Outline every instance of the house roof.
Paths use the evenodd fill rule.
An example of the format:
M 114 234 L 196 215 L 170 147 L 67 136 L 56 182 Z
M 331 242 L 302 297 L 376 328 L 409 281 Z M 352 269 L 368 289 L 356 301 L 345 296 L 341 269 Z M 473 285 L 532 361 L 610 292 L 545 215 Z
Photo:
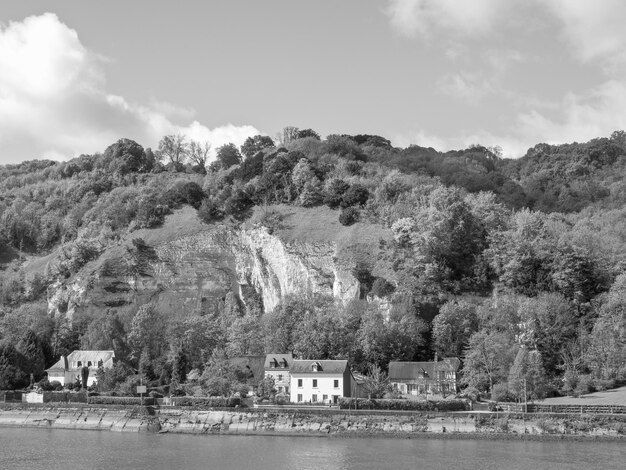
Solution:
M 290 371 L 292 375 L 295 374 L 343 374 L 347 368 L 347 360 L 293 360 Z M 318 371 L 313 371 L 312 365 L 316 363 L 319 365 Z
M 427 377 L 434 377 L 434 362 L 392 362 L 389 363 L 389 373 L 388 375 L 390 380 L 397 379 L 413 379 L 424 375 Z
M 292 361 L 293 363 L 293 358 L 292 354 L 267 354 L 265 357 L 265 362 L 264 366 L 266 370 L 271 368 L 271 363 L 275 361 L 280 365 L 284 360 L 287 364 L 287 369 L 290 368 Z
M 68 369 L 75 369 L 68 365 L 70 365 L 75 362 L 80 361 L 84 364 L 87 364 L 90 360 L 94 366 L 100 361 L 105 363 L 116 356 L 113 350 L 76 350 L 69 354 L 67 358 Z M 62 356 L 59 360 L 48 369 L 46 369 L 46 372 L 57 371 L 64 371 L 66 370 L 64 357 Z
M 435 362 L 415 362 L 395 361 L 389 362 L 389 373 L 388 375 L 391 380 L 396 379 L 412 379 L 423 376 L 432 378 L 436 378 L 434 372 L 438 370 L 457 371 L 460 366 L 460 360 L 455 357 L 451 357 Z

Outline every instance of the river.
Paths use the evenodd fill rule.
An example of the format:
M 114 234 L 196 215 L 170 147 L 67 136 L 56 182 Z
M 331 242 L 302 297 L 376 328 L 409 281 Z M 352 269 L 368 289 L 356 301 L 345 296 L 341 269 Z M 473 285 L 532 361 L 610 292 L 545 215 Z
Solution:
M 50 470 L 55 469 L 157 469 L 274 470 L 282 469 L 323 470 L 362 470 L 391 468 L 396 469 L 506 469 L 510 470 L 533 469 L 623 469 L 626 461 L 626 443 L 616 441 L 553 441 L 425 439 L 349 438 L 238 436 L 211 436 L 61 430 L 56 429 L 0 428 L 0 469 Z

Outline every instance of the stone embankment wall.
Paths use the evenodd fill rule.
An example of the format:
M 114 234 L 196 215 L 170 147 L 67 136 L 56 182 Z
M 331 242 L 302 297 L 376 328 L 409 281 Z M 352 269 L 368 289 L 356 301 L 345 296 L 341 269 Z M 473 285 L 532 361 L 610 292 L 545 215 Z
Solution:
M 201 434 L 268 435 L 382 436 L 389 437 L 444 437 L 451 436 L 487 438 L 493 437 L 516 438 L 572 437 L 577 438 L 624 438 L 626 434 L 626 416 L 579 416 L 491 414 L 487 413 L 442 413 L 420 414 L 357 412 L 350 413 L 336 410 L 318 411 L 284 410 L 276 411 L 262 410 L 196 410 L 176 408 L 160 409 L 133 407 L 77 407 L 9 407 L 4 410 L 0 409 L 0 426 L 46 427 L 51 428 L 132 432 L 159 432 Z

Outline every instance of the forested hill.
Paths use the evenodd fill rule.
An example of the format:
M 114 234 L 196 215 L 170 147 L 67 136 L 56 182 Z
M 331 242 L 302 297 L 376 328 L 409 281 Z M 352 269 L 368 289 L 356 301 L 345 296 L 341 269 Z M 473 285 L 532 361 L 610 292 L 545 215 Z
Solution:
M 626 208 L 625 174 L 626 136 L 622 131 L 581 144 L 536 145 L 520 160 L 500 159 L 498 149 L 476 146 L 446 153 L 423 147 L 394 148 L 386 138 L 370 135 L 331 135 L 323 139 L 312 129 L 285 128 L 277 142 L 266 136 L 250 137 L 240 149 L 231 144 L 218 148 L 216 161 L 208 162 L 209 147 L 178 136 L 165 136 L 155 151 L 124 138 L 98 154 L 84 155 L 66 162 L 36 160 L 0 168 L 0 389 L 23 385 L 31 371 L 39 380 L 45 368 L 72 349 L 114 349 L 120 361 L 115 373 L 108 377 L 107 387 L 130 390 L 137 367 L 152 385 L 173 383 L 185 393 L 228 393 L 243 383 L 237 370 L 217 383 L 213 371 L 227 369 L 225 360 L 239 356 L 282 351 L 319 359 L 348 358 L 353 368 L 365 372 L 376 366 L 386 369 L 389 360 L 429 360 L 433 354 L 462 357 L 464 382 L 472 392 L 492 390 L 514 399 L 524 378 L 534 396 L 608 386 L 626 378 Z

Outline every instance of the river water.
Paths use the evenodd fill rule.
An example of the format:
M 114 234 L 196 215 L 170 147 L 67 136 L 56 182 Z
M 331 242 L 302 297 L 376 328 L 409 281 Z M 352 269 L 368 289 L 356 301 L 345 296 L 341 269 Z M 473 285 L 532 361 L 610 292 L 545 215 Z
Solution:
M 504 469 L 626 469 L 626 443 L 615 441 L 547 441 L 432 439 L 347 438 L 305 437 L 226 436 L 216 435 L 208 436 L 43 429 L 0 428 L 0 469 L 64 469 L 161 469 L 276 470 L 280 469 L 351 470 L 387 469 Z

